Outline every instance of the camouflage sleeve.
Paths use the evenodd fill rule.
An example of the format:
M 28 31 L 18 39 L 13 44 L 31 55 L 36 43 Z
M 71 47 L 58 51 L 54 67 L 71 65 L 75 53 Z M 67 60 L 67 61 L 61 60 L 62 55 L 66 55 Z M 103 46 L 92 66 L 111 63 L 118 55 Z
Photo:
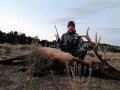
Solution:
M 88 48 L 88 44 L 81 38 L 83 37 L 79 37 L 78 43 L 78 47 L 79 49 L 82 48 L 80 49 L 84 48 Z
M 66 33 L 64 33 L 61 37 L 61 44 L 63 45 L 66 41 Z
M 81 38 L 83 37 L 79 37 L 78 42 L 78 48 L 82 47 L 84 44 L 85 43 L 83 39 Z
M 65 40 L 64 39 L 64 33 L 61 37 L 61 39 L 59 45 L 60 48 L 63 52 L 64 48 L 64 44 L 63 46 Z
M 65 43 L 64 42 L 64 33 L 61 37 L 61 44 Z

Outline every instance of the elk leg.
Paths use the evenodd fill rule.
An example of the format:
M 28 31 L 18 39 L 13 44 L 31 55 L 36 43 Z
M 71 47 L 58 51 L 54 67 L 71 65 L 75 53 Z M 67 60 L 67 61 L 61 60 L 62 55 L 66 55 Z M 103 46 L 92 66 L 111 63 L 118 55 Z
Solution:
M 0 60 L 0 64 L 5 64 L 6 65 L 10 64 L 14 61 L 17 60 L 21 60 L 25 59 L 28 54 L 24 55 L 23 55 L 12 58 L 5 60 Z
M 50 70 L 52 69 L 54 62 L 53 60 L 49 60 L 51 61 L 45 65 L 41 66 L 43 67 L 38 67 L 38 65 L 35 66 L 35 69 L 33 73 L 33 77 L 40 76 L 42 76 L 47 75 L 51 73 Z

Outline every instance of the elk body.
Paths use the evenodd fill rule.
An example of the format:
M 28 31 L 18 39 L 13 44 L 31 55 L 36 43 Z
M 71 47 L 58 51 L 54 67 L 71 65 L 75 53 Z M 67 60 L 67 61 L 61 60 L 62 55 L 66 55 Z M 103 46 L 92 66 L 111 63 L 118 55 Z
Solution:
M 39 69 L 39 63 L 43 62 L 42 63 L 42 66 L 44 66 L 40 68 L 40 70 L 44 72 L 44 71 L 48 71 L 53 70 L 55 73 L 60 74 L 65 74 L 66 68 L 68 66 L 73 66 L 76 62 L 76 65 L 80 65 L 78 64 L 85 65 L 87 67 L 89 67 L 89 63 L 83 62 L 69 53 L 65 52 L 62 51 L 54 48 L 42 47 L 44 48 L 41 48 L 33 53 L 37 56 L 38 56 L 39 59 L 38 60 L 36 63 L 36 68 L 38 71 L 36 71 L 35 69 L 35 73 L 38 74 L 39 74 L 39 72 L 38 67 Z M 34 62 L 34 61 L 32 58 L 33 62 Z M 39 60 L 40 62 L 38 62 Z
M 54 48 L 44 47 L 42 47 L 33 52 L 25 55 L 23 55 L 13 58 L 6 60 L 2 60 L 1 59 L 0 64 L 11 64 L 15 63 L 12 61 L 16 60 L 23 59 L 28 56 L 30 56 L 30 60 L 31 59 L 28 63 L 33 63 L 35 68 L 33 73 L 35 74 L 33 75 L 41 75 L 49 73 L 50 70 L 52 70 L 56 73 L 63 74 L 65 74 L 65 71 L 67 66 L 71 66 L 75 64 L 73 63 L 76 63 L 76 65 L 82 65 L 88 68 L 89 66 L 90 68 L 90 64 L 86 62 L 81 61 L 81 60 L 76 57 L 75 57 L 69 53 L 65 52 L 62 51 Z

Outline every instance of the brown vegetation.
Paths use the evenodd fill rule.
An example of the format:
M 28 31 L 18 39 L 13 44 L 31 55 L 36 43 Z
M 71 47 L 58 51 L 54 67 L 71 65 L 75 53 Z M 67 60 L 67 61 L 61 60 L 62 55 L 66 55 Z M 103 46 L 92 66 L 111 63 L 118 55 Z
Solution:
M 68 75 L 68 74 L 64 76 L 58 75 L 54 75 L 54 72 L 52 72 L 48 75 L 43 77 L 31 77 L 29 73 L 30 72 L 18 72 L 18 69 L 22 68 L 25 66 L 13 65 L 0 65 L 0 84 L 1 82 L 0 89 L 3 90 L 8 90 L 6 89 L 13 90 L 24 90 L 22 89 L 29 90 L 64 90 L 81 90 L 79 89 L 86 90 L 106 90 L 119 90 L 120 86 L 119 87 L 120 81 L 116 80 L 110 80 L 94 78 L 90 75 L 90 79 L 89 77 L 80 77 L 79 74 L 76 76 L 75 77 L 73 72 L 72 76 Z M 2 51 L 2 55 L 0 55 L 1 60 L 5 58 L 10 58 L 21 55 L 21 54 L 28 53 L 28 51 L 27 49 L 23 50 L 21 50 L 22 45 L 14 46 L 8 45 L 9 48 L 11 48 L 12 52 L 8 54 L 6 54 L 4 48 L 1 48 L 0 51 Z M 115 67 L 119 70 L 120 70 L 120 64 L 119 57 L 120 53 L 117 53 L 107 52 L 106 55 L 107 58 L 111 57 L 111 55 L 113 55 L 112 58 L 115 55 L 116 60 L 111 59 L 107 61 L 109 64 Z M 87 56 L 85 58 L 85 62 L 98 61 L 99 61 L 95 55 L 93 51 L 89 51 Z M 30 50 L 32 49 L 33 51 L 34 46 L 27 46 Z M 32 56 L 28 57 L 27 56 L 27 60 L 32 59 Z M 89 56 L 90 52 L 91 53 L 95 56 L 93 57 Z M 4 47 L 4 45 L 0 45 L 0 46 Z M 43 65 L 42 62 L 40 68 Z M 36 59 L 38 59 L 37 56 Z M 71 70 L 73 70 L 72 68 Z

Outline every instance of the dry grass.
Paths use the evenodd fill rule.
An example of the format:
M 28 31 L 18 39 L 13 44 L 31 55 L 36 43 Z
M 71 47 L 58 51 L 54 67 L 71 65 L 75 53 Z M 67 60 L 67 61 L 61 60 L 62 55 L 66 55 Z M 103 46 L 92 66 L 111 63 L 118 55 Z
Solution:
M 90 76 L 88 77 L 80 77 L 80 73 L 76 72 L 75 69 L 76 68 L 80 69 L 80 67 L 75 67 L 75 66 L 67 68 L 67 75 L 61 76 L 63 75 L 54 75 L 54 72 L 51 71 L 51 73 L 49 75 L 41 77 L 32 77 L 32 75 L 30 73 L 36 69 L 32 68 L 35 67 L 36 63 L 39 63 L 40 57 L 36 56 L 32 55 L 34 56 L 30 56 L 26 58 L 29 60 L 31 60 L 32 64 L 32 66 L 30 62 L 28 66 L 29 68 L 28 72 L 18 72 L 18 68 L 22 68 L 22 66 L 1 65 L 0 66 L 0 90 L 37 90 L 119 90 L 120 88 L 120 81 L 116 80 L 108 80 L 95 78 Z M 19 45 L 15 46 L 8 45 L 7 48 L 8 46 L 9 47 L 11 51 L 8 50 L 6 55 L 6 51 L 4 47 L 5 47 L 7 46 L 1 45 L 0 46 L 0 51 L 2 51 L 1 55 L 0 53 L 0 58 L 2 59 L 6 57 L 7 58 L 13 57 L 22 53 L 30 52 L 28 51 L 31 50 L 33 51 L 36 50 L 35 45 L 29 46 L 23 46 Z M 113 66 L 114 66 L 120 70 L 120 53 L 112 53 L 108 52 L 107 54 L 106 52 L 106 57 L 111 59 L 108 60 L 108 62 Z M 85 61 L 91 61 L 96 60 L 94 61 L 99 61 L 92 51 L 89 51 L 85 59 Z M 42 62 L 37 70 L 38 69 L 40 69 L 40 66 L 44 65 Z M 33 64 L 34 59 L 38 62 L 35 62 Z M 70 76 L 70 71 L 72 72 Z M 77 73 L 77 75 L 74 74 Z M 37 58 L 34 58 L 35 57 Z

